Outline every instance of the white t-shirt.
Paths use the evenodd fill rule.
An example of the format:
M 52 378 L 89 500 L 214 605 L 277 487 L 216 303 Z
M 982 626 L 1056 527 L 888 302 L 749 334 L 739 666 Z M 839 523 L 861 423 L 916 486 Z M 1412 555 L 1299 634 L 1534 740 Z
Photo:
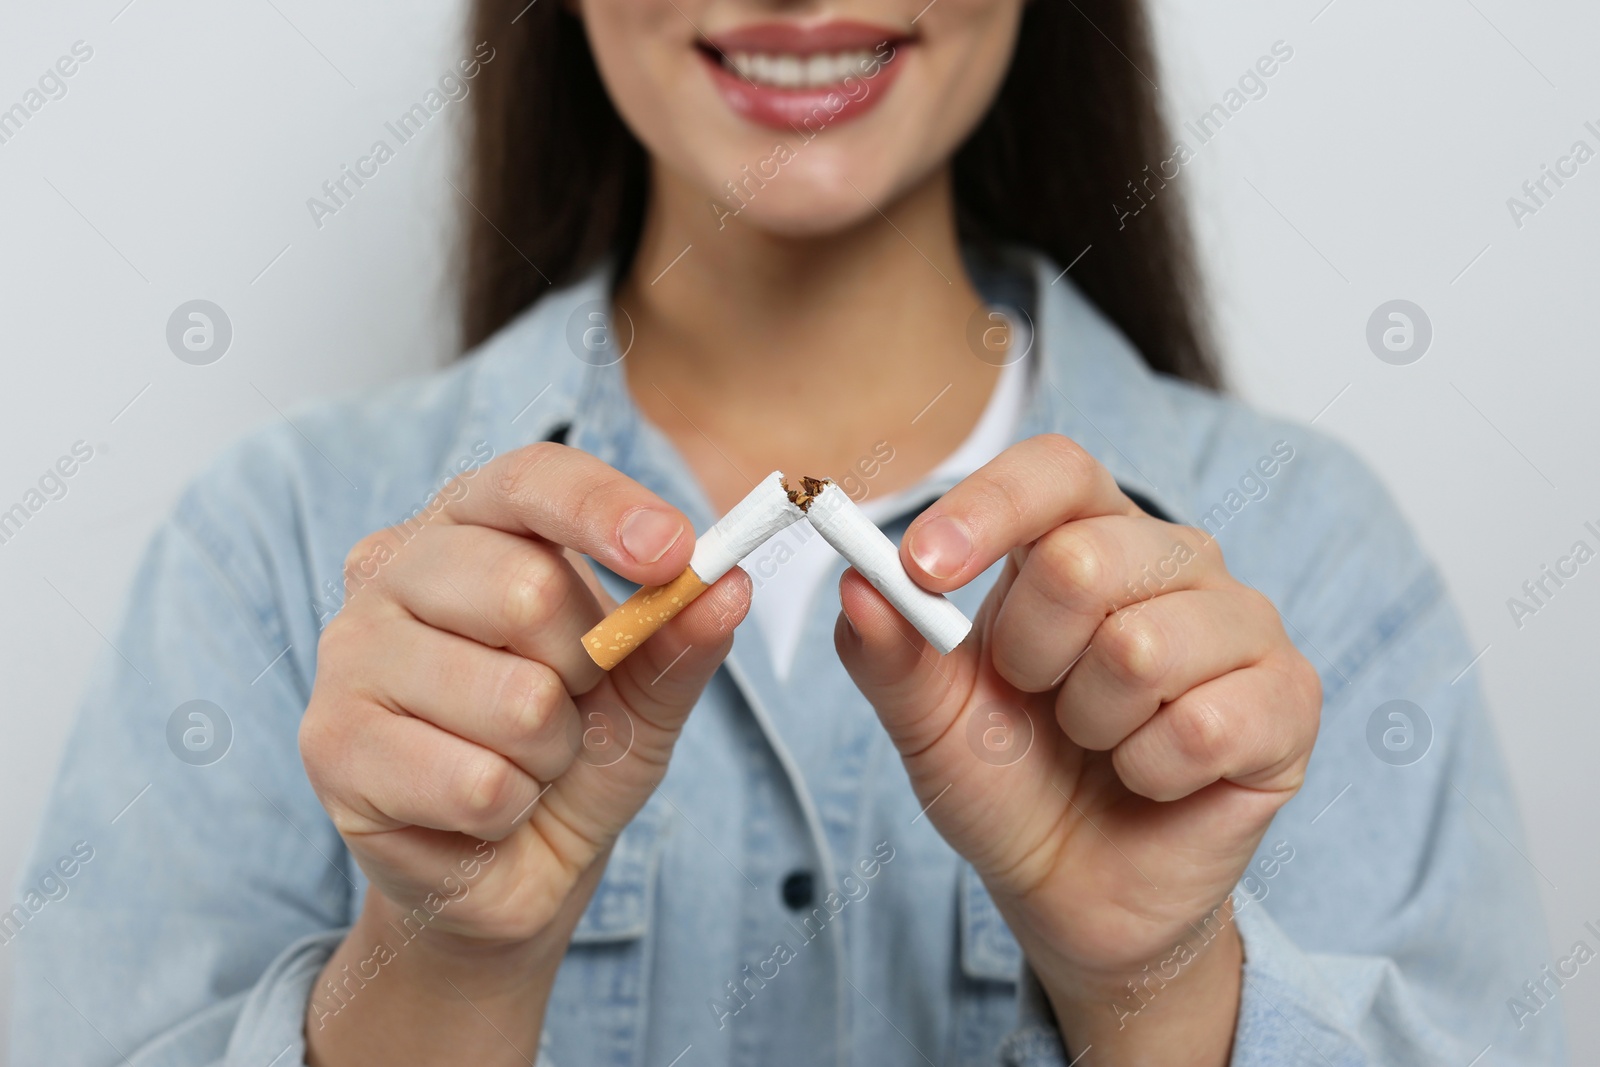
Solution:
M 793 665 L 812 598 L 837 558 L 837 553 L 803 520 L 776 534 L 742 563 L 754 583 L 751 613 L 767 645 L 776 677 L 786 680 Z M 965 440 L 918 485 L 884 496 L 869 496 L 861 505 L 863 511 L 880 525 L 899 513 L 931 483 L 960 480 L 990 461 L 1011 443 L 1023 414 L 1028 393 L 1031 339 L 1016 325 L 1011 341 L 1013 349 L 1026 355 L 1003 367 L 981 416 Z

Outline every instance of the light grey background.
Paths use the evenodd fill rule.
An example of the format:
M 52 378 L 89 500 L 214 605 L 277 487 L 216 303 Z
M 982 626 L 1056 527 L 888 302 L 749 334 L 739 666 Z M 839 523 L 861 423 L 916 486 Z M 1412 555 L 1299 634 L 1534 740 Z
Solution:
M 1600 863 L 1593 842 L 1600 561 L 1589 564 L 1519 630 L 1506 602 L 1600 519 L 1595 294 L 1600 291 L 1600 159 L 1591 162 L 1519 229 L 1505 202 L 1581 138 L 1600 150 L 1600 77 L 1593 60 L 1600 10 L 1578 0 L 1155 0 L 1167 69 L 1153 72 L 1180 123 L 1208 109 L 1278 40 L 1295 54 L 1174 180 L 1195 208 L 1224 347 L 1239 391 L 1262 406 L 1337 434 L 1379 469 L 1443 568 L 1481 657 L 1469 668 L 1487 688 L 1519 791 L 1529 844 L 1503 862 L 1532 864 L 1543 887 L 1552 943 L 1564 951 L 1600 913 Z M 8 107 L 80 39 L 95 55 L 0 153 L 0 330 L 6 367 L 0 397 L 0 511 L 11 505 L 80 438 L 96 455 L 0 554 L 0 671 L 7 705 L 0 754 L 0 885 L 11 895 L 91 660 L 102 652 L 144 541 L 183 485 L 225 443 L 304 398 L 435 367 L 452 354 L 448 277 L 453 129 L 436 120 L 319 230 L 305 204 L 468 49 L 457 3 L 123 0 L 11 3 L 0 9 L 0 108 Z M 196 297 L 222 305 L 235 328 L 231 351 L 211 367 L 180 363 L 164 342 L 169 313 Z M 1431 351 L 1409 367 L 1381 363 L 1364 341 L 1369 314 L 1396 297 L 1420 304 L 1435 327 Z M 1578 1062 L 1600 1062 L 1600 976 L 1586 969 L 1561 992 Z M 0 993 L 9 981 L 10 951 L 0 947 Z

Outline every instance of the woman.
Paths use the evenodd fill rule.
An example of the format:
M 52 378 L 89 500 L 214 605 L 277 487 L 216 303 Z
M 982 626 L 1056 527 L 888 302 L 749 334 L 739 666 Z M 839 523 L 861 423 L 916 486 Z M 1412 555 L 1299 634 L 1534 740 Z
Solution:
M 866 0 L 790 7 L 742 0 L 479 1 L 466 267 L 467 359 L 440 375 L 309 412 L 240 446 L 188 493 L 150 551 L 113 657 L 88 701 L 40 842 L 39 863 L 87 841 L 71 890 L 19 943 L 18 1062 L 236 1064 L 616 1063 L 1405 1064 L 1547 1063 L 1559 1056 L 1559 1022 L 1506 1010 L 1544 961 L 1529 871 L 1494 832 L 1516 826 L 1459 627 L 1433 571 L 1373 478 L 1336 445 L 1219 397 L 1192 303 L 1175 194 L 1146 165 L 1171 157 L 1145 74 L 1151 62 L 1137 0 Z M 702 530 L 770 470 L 835 477 L 899 542 L 908 574 L 976 617 L 969 640 L 942 659 L 856 574 L 799 531 L 735 570 L 608 676 L 578 640 L 629 589 L 678 575 Z M 1136 181 L 1150 199 L 1136 217 L 1120 206 Z

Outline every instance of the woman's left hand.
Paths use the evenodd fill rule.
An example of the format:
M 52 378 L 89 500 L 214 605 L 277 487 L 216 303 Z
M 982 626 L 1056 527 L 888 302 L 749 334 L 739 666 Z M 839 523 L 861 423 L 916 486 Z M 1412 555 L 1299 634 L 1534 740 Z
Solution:
M 836 644 L 843 662 L 896 743 L 928 819 L 981 876 L 1049 996 L 1069 1049 L 1155 1053 L 1166 1063 L 1225 1063 L 1237 1013 L 1242 955 L 1228 899 L 1274 815 L 1299 788 L 1315 737 L 1322 703 L 1318 674 L 1289 640 L 1268 598 L 1229 575 L 1215 541 L 1203 531 L 1150 518 L 1121 492 L 1107 470 L 1068 438 L 1049 434 L 1017 444 L 959 484 L 913 522 L 902 546 L 902 562 L 919 585 L 942 593 L 965 585 L 1003 557 L 1007 562 L 963 645 L 943 659 L 855 571 L 846 572 Z

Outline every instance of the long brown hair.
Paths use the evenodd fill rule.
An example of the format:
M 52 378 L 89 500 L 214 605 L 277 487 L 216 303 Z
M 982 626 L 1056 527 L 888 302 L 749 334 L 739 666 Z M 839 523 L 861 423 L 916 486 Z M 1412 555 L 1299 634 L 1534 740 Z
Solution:
M 1154 53 L 1141 0 L 1032 0 L 1026 6 L 1010 71 L 990 112 L 956 155 L 952 167 L 962 238 L 977 244 L 1015 243 L 1038 250 L 1070 270 L 1073 281 L 1136 346 L 1152 369 L 1214 388 L 1221 379 L 1207 340 L 1188 228 L 1176 187 L 1155 178 L 1157 163 L 1173 154 L 1154 82 Z M 550 289 L 579 279 L 606 255 L 628 263 L 640 235 L 648 178 L 647 156 L 612 105 L 599 76 L 580 21 L 556 0 L 526 6 L 525 0 L 475 0 L 471 41 L 488 41 L 497 51 L 473 84 L 462 245 L 462 334 L 467 348 L 481 342 Z

